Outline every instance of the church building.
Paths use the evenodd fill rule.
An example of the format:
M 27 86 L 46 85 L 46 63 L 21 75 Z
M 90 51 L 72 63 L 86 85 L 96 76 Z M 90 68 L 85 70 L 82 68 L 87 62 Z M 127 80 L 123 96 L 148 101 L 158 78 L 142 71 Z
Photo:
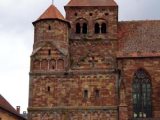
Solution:
M 29 120 L 160 120 L 160 39 L 160 20 L 120 21 L 118 19 L 118 4 L 113 0 L 70 0 L 68 4 L 65 7 L 66 17 L 65 18 L 54 5 L 50 5 L 48 9 L 35 21 L 33 22 L 34 28 L 34 38 L 33 51 L 31 55 L 29 95 L 29 104 L 28 108 Z

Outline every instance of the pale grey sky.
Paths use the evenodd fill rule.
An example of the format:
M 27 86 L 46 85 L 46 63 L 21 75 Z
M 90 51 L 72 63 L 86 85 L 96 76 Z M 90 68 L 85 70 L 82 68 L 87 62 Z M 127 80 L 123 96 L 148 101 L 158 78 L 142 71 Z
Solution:
M 28 72 L 29 74 L 30 60 L 30 55 L 32 51 L 33 39 L 33 29 L 32 22 L 38 18 L 48 7 L 52 1 L 50 0 L 0 0 L 0 57 L 0 92 L 14 107 L 20 104 L 22 110 L 26 110 L 28 105 L 28 89 L 29 77 Z M 119 6 L 119 20 L 137 20 L 156 19 L 160 19 L 160 0 L 116 0 Z M 55 0 L 55 4 L 61 12 L 65 15 L 63 7 L 69 0 Z

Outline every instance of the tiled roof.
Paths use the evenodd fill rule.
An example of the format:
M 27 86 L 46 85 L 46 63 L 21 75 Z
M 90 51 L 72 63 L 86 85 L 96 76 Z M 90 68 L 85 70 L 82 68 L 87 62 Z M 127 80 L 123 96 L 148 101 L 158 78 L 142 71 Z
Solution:
M 116 2 L 113 0 L 70 0 L 70 2 L 65 6 L 70 6 L 68 7 L 75 6 L 117 6 Z
M 0 108 L 5 110 L 6 111 L 7 111 L 15 115 L 24 119 L 24 120 L 26 119 L 22 117 L 11 105 L 0 93 Z
M 149 21 L 147 20 L 145 21 L 133 21 L 119 22 L 118 29 L 118 40 L 119 50 L 117 54 L 118 57 L 139 57 L 156 56 L 160 56 L 160 21 L 156 20 Z
M 58 9 L 53 5 L 49 5 L 51 6 L 39 17 L 37 21 L 39 20 L 48 19 L 58 19 L 65 20 L 65 19 Z

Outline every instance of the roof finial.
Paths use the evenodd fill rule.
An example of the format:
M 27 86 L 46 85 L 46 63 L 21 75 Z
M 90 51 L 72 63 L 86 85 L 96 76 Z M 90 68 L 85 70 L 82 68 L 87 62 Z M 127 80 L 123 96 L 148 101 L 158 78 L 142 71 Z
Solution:
M 54 0 L 52 0 L 52 6 L 54 4 Z

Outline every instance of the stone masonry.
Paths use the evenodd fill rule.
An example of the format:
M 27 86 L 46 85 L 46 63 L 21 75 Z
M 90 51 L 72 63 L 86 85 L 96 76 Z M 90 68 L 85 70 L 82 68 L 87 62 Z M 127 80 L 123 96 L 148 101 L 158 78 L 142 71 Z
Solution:
M 153 30 L 152 28 L 154 21 L 146 23 L 142 21 L 126 22 L 118 22 L 118 6 L 114 0 L 99 0 L 99 3 L 95 0 L 80 0 L 82 1 L 72 0 L 65 6 L 66 18 L 63 17 L 56 7 L 52 5 L 33 23 L 34 27 L 34 40 L 33 51 L 31 55 L 30 77 L 29 92 L 29 104 L 28 108 L 29 116 L 28 115 L 29 120 L 127 120 L 140 118 L 144 119 L 149 118 L 155 119 L 160 118 L 160 98 L 158 97 L 160 89 L 160 78 L 159 80 L 160 72 L 160 55 L 157 51 L 157 46 L 155 50 L 143 51 L 143 44 L 139 44 L 135 42 L 136 46 L 129 43 L 133 42 L 132 39 L 142 38 L 142 42 L 146 40 L 147 36 L 151 37 Z M 151 95 L 152 109 L 150 113 L 145 111 L 145 107 L 143 106 L 139 108 L 139 112 L 133 110 L 134 103 L 133 98 L 133 80 L 136 70 L 142 69 L 147 72 L 150 77 L 152 93 Z M 153 37 L 152 46 L 156 45 L 157 37 Z M 144 30 L 145 23 L 149 27 L 152 32 Z M 144 100 L 149 99 L 145 98 L 141 101 L 144 105 Z M 132 51 L 125 49 L 132 48 Z M 157 20 L 156 24 L 160 24 Z M 159 28 L 159 34 L 160 32 L 160 26 Z M 158 33 L 155 35 L 159 36 Z

